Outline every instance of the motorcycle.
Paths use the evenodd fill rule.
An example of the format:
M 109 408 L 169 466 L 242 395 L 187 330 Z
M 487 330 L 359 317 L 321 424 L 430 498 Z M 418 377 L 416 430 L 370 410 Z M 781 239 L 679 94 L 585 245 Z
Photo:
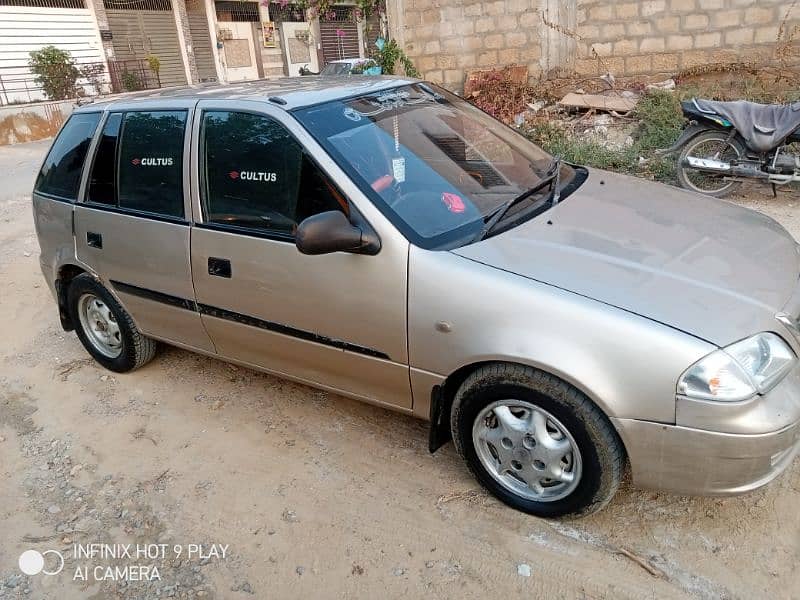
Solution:
M 682 102 L 683 113 L 690 122 L 674 146 L 660 153 L 665 155 L 679 153 L 677 172 L 679 183 L 686 189 L 717 197 L 729 196 L 746 180 L 755 180 L 771 184 L 775 194 L 777 187 L 800 181 L 800 154 L 790 149 L 789 144 L 800 143 L 800 101 L 790 105 L 764 105 L 745 101 L 723 102 L 695 99 Z

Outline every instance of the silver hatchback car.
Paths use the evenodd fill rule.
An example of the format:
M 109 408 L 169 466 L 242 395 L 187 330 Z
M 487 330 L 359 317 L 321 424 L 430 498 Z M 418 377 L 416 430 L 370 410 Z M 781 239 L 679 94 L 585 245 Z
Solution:
M 36 181 L 33 202 L 43 273 L 55 296 L 64 329 L 74 330 L 89 353 L 106 368 L 119 372 L 135 370 L 154 357 L 156 340 L 272 373 L 429 420 L 431 452 L 451 439 L 478 481 L 510 506 L 539 516 L 580 515 L 602 508 L 613 496 L 628 465 L 635 485 L 685 494 L 735 494 L 761 487 L 787 468 L 800 450 L 800 255 L 795 240 L 776 223 L 759 213 L 662 185 L 563 163 L 463 100 L 431 84 L 409 79 L 376 77 L 336 81 L 312 78 L 178 89 L 91 104 L 76 110 L 55 140 Z

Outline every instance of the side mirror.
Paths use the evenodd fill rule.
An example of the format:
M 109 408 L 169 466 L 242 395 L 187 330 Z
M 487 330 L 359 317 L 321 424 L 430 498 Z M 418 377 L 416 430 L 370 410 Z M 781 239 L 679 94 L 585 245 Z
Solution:
M 317 255 L 343 251 L 355 252 L 369 254 L 375 254 L 380 247 L 371 235 L 365 235 L 362 229 L 352 224 L 342 212 L 336 211 L 327 211 L 307 218 L 298 225 L 296 233 L 296 246 L 301 253 L 309 255 Z

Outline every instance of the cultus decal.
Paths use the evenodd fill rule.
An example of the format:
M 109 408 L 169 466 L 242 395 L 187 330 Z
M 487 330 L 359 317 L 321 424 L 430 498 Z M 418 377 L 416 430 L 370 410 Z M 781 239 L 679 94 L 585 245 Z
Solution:
M 231 179 L 235 180 L 239 179 L 249 181 L 277 182 L 277 174 L 273 172 L 264 172 L 242 171 L 230 171 L 228 174 Z
M 173 166 L 174 162 L 172 157 L 145 157 L 141 158 L 135 158 L 131 160 L 132 165 L 153 166 Z

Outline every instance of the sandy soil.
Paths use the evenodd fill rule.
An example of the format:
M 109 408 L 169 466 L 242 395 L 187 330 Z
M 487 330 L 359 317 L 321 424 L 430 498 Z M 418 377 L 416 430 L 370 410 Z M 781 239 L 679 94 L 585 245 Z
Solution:
M 133 374 L 121 376 L 104 371 L 89 360 L 74 334 L 61 331 L 53 301 L 38 269 L 38 251 L 27 193 L 47 142 L 0 148 L 0 418 L 0 598 L 125 598 L 418 597 L 653 598 L 800 598 L 800 461 L 764 491 L 733 499 L 684 498 L 623 488 L 607 510 L 581 521 L 547 522 L 507 509 L 478 488 L 450 446 L 432 456 L 427 452 L 425 423 L 174 348 L 163 347 L 155 361 Z M 778 218 L 800 239 L 800 195 L 790 191 L 773 200 L 769 190 L 755 188 L 739 201 Z M 108 559 L 72 557 L 73 543 L 166 544 L 165 557 Z M 18 556 L 26 549 L 61 551 L 67 564 L 59 575 L 22 576 L 17 566 Z M 94 581 L 93 566 L 125 565 L 156 566 L 160 581 Z M 76 568 L 89 567 L 89 581 L 75 580 Z M 203 545 L 204 555 L 187 555 L 191 544 Z M 53 553 L 48 555 L 47 568 L 57 566 Z

